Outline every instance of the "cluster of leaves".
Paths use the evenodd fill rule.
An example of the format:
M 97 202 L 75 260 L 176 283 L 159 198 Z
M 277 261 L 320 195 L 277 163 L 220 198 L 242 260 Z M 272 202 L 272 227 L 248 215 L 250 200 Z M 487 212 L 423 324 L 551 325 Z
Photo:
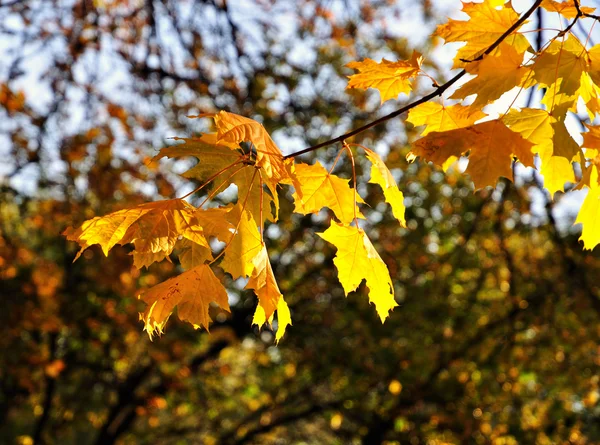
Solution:
M 223 111 L 213 116 L 217 132 L 186 140 L 181 144 L 163 149 L 155 158 L 193 156 L 199 158 L 199 163 L 183 175 L 202 182 L 192 193 L 211 186 L 209 197 L 197 208 L 180 198 L 144 204 L 90 220 L 77 229 L 68 228 L 65 234 L 68 239 L 76 241 L 82 246 L 77 258 L 89 245 L 100 244 L 105 254 L 117 244 L 134 243 L 134 264 L 140 268 L 165 259 L 176 249 L 185 272 L 144 292 L 140 297 L 148 306 L 142 317 L 148 334 L 162 333 L 165 323 L 177 305 L 179 318 L 198 327 L 209 328 L 209 304 L 215 301 L 222 309 L 229 310 L 227 292 L 209 266 L 222 257 L 217 265 L 234 279 L 249 278 L 246 287 L 254 290 L 259 302 L 252 322 L 260 326 L 272 321 L 274 313 L 278 312 L 278 329 L 276 338 L 280 339 L 291 321 L 289 309 L 280 291 L 273 273 L 263 236 L 265 221 L 277 222 L 279 210 L 278 186 L 294 185 L 295 211 L 304 214 L 317 213 L 324 207 L 330 208 L 341 222 L 334 222 L 321 236 L 339 249 L 335 262 L 341 282 L 347 293 L 355 290 L 365 278 L 370 290 L 369 295 L 383 321 L 396 304 L 389 272 L 357 220 L 364 217 L 356 204 L 364 202 L 347 181 L 331 173 L 337 160 L 329 171 L 318 162 L 312 165 L 286 160 L 274 142 L 259 123 L 244 117 Z M 400 223 L 405 226 L 403 196 L 379 155 L 365 147 L 365 151 L 372 164 L 371 182 L 379 184 Z M 205 204 L 233 184 L 238 188 L 237 204 L 204 208 Z M 353 152 L 346 143 L 338 155 L 346 151 L 353 161 Z
M 538 0 L 522 17 L 504 0 L 487 0 L 463 5 L 469 20 L 450 20 L 434 33 L 449 42 L 465 42 L 456 55 L 454 67 L 462 70 L 442 86 L 422 69 L 422 56 L 416 53 L 407 61 L 377 63 L 369 59 L 347 65 L 360 71 L 350 78 L 349 88 L 378 88 L 383 101 L 411 92 L 414 79 L 424 75 L 432 80 L 436 90 L 388 116 L 335 139 L 285 157 L 259 122 L 226 111 L 197 117 L 213 117 L 216 131 L 162 150 L 156 158 L 194 156 L 200 162 L 183 176 L 199 180 L 202 184 L 191 193 L 210 187 L 208 198 L 196 208 L 182 198 L 140 205 L 87 221 L 79 229 L 68 229 L 64 235 L 80 244 L 81 250 L 98 243 L 106 254 L 116 244 L 134 243 L 134 264 L 140 268 L 168 258 L 175 251 L 185 272 L 140 294 L 147 307 L 142 316 L 149 335 L 160 333 L 176 306 L 179 318 L 196 326 L 208 328 L 211 301 L 228 311 L 227 292 L 210 266 L 216 265 L 234 279 L 248 278 L 246 288 L 253 289 L 259 300 L 253 322 L 260 326 L 270 322 L 278 312 L 278 341 L 291 321 L 290 312 L 275 279 L 263 236 L 265 221 L 278 222 L 280 187 L 292 186 L 296 213 L 307 214 L 329 208 L 337 218 L 320 236 L 339 250 L 334 262 L 345 293 L 353 292 L 364 279 L 382 322 L 397 304 L 389 271 L 358 222 L 363 216 L 357 204 L 365 203 L 357 192 L 353 147 L 362 148 L 372 165 L 370 182 L 379 184 L 399 223 L 405 225 L 403 198 L 390 171 L 377 153 L 361 145 L 348 143 L 345 139 L 409 110 L 407 121 L 417 126 L 424 125 L 423 137 L 414 143 L 407 159 L 423 158 L 447 169 L 462 157 L 468 158 L 467 172 L 477 189 L 495 185 L 500 177 L 512 178 L 515 160 L 529 167 L 536 167 L 535 156 L 540 158 L 537 167 L 545 179 L 545 188 L 552 194 L 569 182 L 591 189 L 576 221 L 584 224 L 582 239 L 587 250 L 600 243 L 600 229 L 596 223 L 600 185 L 599 170 L 600 127 L 589 125 L 581 148 L 570 135 L 565 123 L 568 113 L 575 111 L 581 98 L 591 119 L 600 111 L 600 44 L 589 49 L 569 31 L 582 16 L 597 19 L 593 9 L 580 6 L 577 1 L 561 3 L 550 0 Z M 520 28 L 539 6 L 572 21 L 536 51 Z M 511 108 L 497 119 L 481 110 L 515 87 L 521 92 L 536 86 L 543 89 L 542 108 Z M 343 143 L 329 171 L 318 162 L 312 165 L 295 162 L 296 156 L 335 142 Z M 449 99 L 464 100 L 476 94 L 474 101 L 448 105 L 431 101 L 467 75 L 475 76 L 452 94 Z M 347 153 L 353 167 L 353 185 L 332 173 L 342 153 Z M 238 188 L 237 202 L 210 208 L 211 200 L 233 184 Z M 578 162 L 583 173 L 578 180 L 572 163 Z

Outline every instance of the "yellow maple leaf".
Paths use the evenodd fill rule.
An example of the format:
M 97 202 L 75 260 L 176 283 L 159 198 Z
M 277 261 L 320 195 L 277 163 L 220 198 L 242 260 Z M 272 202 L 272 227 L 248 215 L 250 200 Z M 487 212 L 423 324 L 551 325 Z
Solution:
M 574 5 L 572 0 L 568 0 L 563 2 L 559 2 L 554 0 L 543 0 L 540 6 L 549 12 L 556 12 L 560 14 L 565 18 L 572 19 L 576 17 L 578 13 L 577 9 Z M 590 14 L 594 12 L 595 8 L 588 7 L 582 6 L 578 6 L 581 12 Z
M 523 58 L 523 53 L 519 53 L 514 47 L 505 43 L 501 43 L 493 53 L 487 55 L 483 60 L 468 64 L 465 68 L 468 73 L 477 76 L 466 83 L 451 96 L 451 99 L 463 99 L 471 95 L 476 94 L 477 96 L 472 106 L 479 108 L 501 97 L 501 95 L 515 87 L 521 86 L 527 75 L 529 68 L 522 66 Z
M 212 301 L 216 303 L 223 309 L 229 312 L 228 296 L 222 284 L 212 271 L 208 265 L 200 265 L 194 268 L 155 286 L 142 293 L 138 298 L 142 299 L 148 306 L 140 316 L 151 339 L 154 334 L 162 334 L 166 323 L 173 310 L 177 306 L 179 319 L 190 323 L 196 328 L 203 327 L 208 329 L 211 319 L 209 315 L 209 306 Z
M 544 186 L 549 192 L 551 196 L 557 191 L 563 191 L 566 182 L 575 182 L 575 176 L 570 160 L 562 156 L 554 156 L 554 150 L 555 142 L 553 125 L 558 121 L 545 110 L 528 108 L 524 108 L 520 110 L 512 109 L 506 115 L 502 117 L 502 121 L 513 131 L 517 132 L 526 139 L 534 144 L 531 151 L 538 154 L 541 159 L 540 172 L 544 177 Z M 560 140 L 560 134 L 557 140 Z
M 263 250 L 263 244 L 255 221 L 252 215 L 247 211 L 242 209 L 242 204 L 238 203 L 226 216 L 230 224 L 238 228 L 230 236 L 223 259 L 219 265 L 235 279 L 242 277 L 249 277 L 253 272 L 255 267 L 252 260 Z
M 275 278 L 266 248 L 263 244 L 261 249 L 257 255 L 252 259 L 253 271 L 251 276 L 246 286 L 246 289 L 253 289 L 259 300 L 258 304 L 261 310 L 253 322 L 255 324 L 261 325 L 266 321 L 262 320 L 263 316 L 266 320 L 270 319 L 277 308 L 279 300 L 282 296 Z
M 223 189 L 227 187 L 231 184 L 235 184 L 238 190 L 238 202 L 246 202 L 246 208 L 253 216 L 258 223 L 262 211 L 263 222 L 267 219 L 273 222 L 278 221 L 279 201 L 275 183 L 268 180 L 267 182 L 261 181 L 261 177 L 253 166 L 246 166 L 227 179 Z M 268 191 L 264 188 L 264 184 L 268 186 Z
M 467 61 L 471 61 L 482 53 L 494 43 L 518 20 L 519 16 L 509 3 L 500 5 L 495 0 L 486 0 L 481 3 L 463 3 L 462 11 L 470 17 L 468 21 L 451 19 L 447 23 L 438 26 L 435 34 L 443 38 L 447 42 L 467 42 L 464 46 L 459 49 L 455 58 L 453 68 L 465 67 Z M 530 46 L 526 38 L 515 31 L 503 41 L 514 47 L 519 54 L 523 54 Z
M 256 165 L 262 168 L 266 176 L 278 182 L 287 176 L 287 171 L 284 164 L 283 155 L 263 126 L 258 122 L 248 118 L 232 113 L 221 111 L 214 116 L 214 120 L 217 130 L 217 143 L 239 144 L 241 142 L 248 142 L 252 144 L 256 152 Z
M 379 90 L 381 97 L 381 102 L 396 98 L 400 93 L 409 94 L 412 89 L 410 79 L 414 77 L 419 73 L 422 61 L 420 53 L 414 52 L 411 59 L 407 61 L 402 61 L 392 62 L 385 59 L 378 63 L 368 58 L 359 62 L 355 61 L 347 64 L 347 67 L 355 69 L 360 73 L 349 76 L 349 82 L 347 88 L 358 88 L 362 89 L 375 88 Z
M 590 48 L 588 52 L 589 74 L 595 84 L 600 86 L 600 44 L 597 44 Z
M 587 71 L 588 67 L 585 47 L 571 33 L 565 41 L 554 40 L 541 54 L 537 56 L 532 66 L 533 76 L 540 86 L 546 88 L 546 93 L 542 101 L 552 115 L 558 120 L 562 120 L 567 111 L 575 107 L 579 94 L 582 74 Z
M 526 140 L 519 134 L 511 130 L 499 120 L 492 120 L 467 127 L 443 132 L 434 132 L 415 142 L 411 151 L 412 156 L 419 156 L 441 166 L 452 156 L 459 157 L 469 152 L 469 162 L 466 173 L 470 175 L 477 189 L 487 186 L 495 186 L 498 177 L 502 176 L 510 179 L 512 175 L 512 160 L 515 155 L 525 166 L 533 166 L 532 143 Z
M 583 224 L 582 233 L 579 239 L 584 245 L 584 249 L 591 250 L 600 243 L 600 189 L 598 169 L 596 165 L 591 165 L 591 172 L 588 193 L 581 207 L 574 224 Z
M 196 209 L 194 215 L 197 219 L 202 227 L 206 238 L 213 237 L 217 238 L 220 241 L 225 243 L 229 241 L 234 230 L 235 226 L 230 221 L 231 218 L 229 214 L 235 207 L 231 204 L 223 207 L 207 208 L 208 209 L 199 208 Z
M 317 161 L 314 165 L 298 163 L 295 167 L 298 188 L 294 193 L 295 211 L 302 214 L 317 213 L 324 207 L 330 208 L 341 222 L 348 224 L 356 217 L 365 218 L 354 203 L 365 203 L 355 190 L 349 187 L 348 181 L 330 173 Z
M 575 141 L 570 134 L 565 124 L 564 120 L 557 120 L 551 123 L 553 130 L 553 155 L 563 157 L 571 161 L 578 157 L 580 149 L 579 145 Z
M 148 203 L 131 208 L 121 210 L 102 217 L 97 217 L 83 223 L 81 227 L 77 229 L 68 228 L 64 233 L 68 239 L 79 243 L 81 249 L 76 258 L 77 259 L 86 248 L 94 244 L 99 244 L 106 256 L 111 248 L 118 244 L 134 243 L 135 247 L 134 255 L 139 255 L 135 265 L 150 265 L 149 261 L 155 261 L 165 258 L 172 252 L 177 240 L 180 236 L 203 246 L 208 247 L 202 228 L 194 215 L 195 208 L 181 199 L 168 200 Z
M 589 131 L 582 133 L 583 139 L 583 145 L 585 148 L 594 149 L 600 150 L 600 126 L 595 125 L 591 125 L 586 123 L 585 126 Z
M 572 164 L 567 158 L 560 156 L 552 156 L 542 161 L 540 172 L 544 178 L 544 186 L 549 192 L 552 197 L 556 191 L 564 191 L 564 186 L 566 182 L 576 182 L 576 180 Z
M 597 113 L 600 113 L 600 88 L 592 81 L 592 71 L 581 74 L 581 79 L 579 93 L 586 106 L 590 120 L 593 121 Z
M 211 249 L 185 239 L 180 244 L 182 249 L 179 254 L 179 259 L 182 267 L 186 270 L 190 270 L 198 266 L 203 264 L 207 261 L 211 261 L 213 259 Z
M 290 310 L 282 295 L 279 299 L 276 311 L 278 319 L 278 327 L 275 338 L 277 344 L 279 342 L 285 333 L 288 326 L 292 325 Z M 268 320 L 263 309 L 259 304 L 256 309 L 253 318 L 253 324 L 260 326 L 262 326 L 266 323 L 272 323 L 273 315 Z
M 440 132 L 460 128 L 467 127 L 473 124 L 478 120 L 486 116 L 481 110 L 475 109 L 471 106 L 465 106 L 457 104 L 446 107 L 441 104 L 432 102 L 426 102 L 411 109 L 406 120 L 416 126 L 427 125 L 420 135 L 424 136 L 433 131 Z
M 334 263 L 338 271 L 338 278 L 344 289 L 346 295 L 357 289 L 364 278 L 369 289 L 369 299 L 373 303 L 382 322 L 388 317 L 390 310 L 397 306 L 394 296 L 393 285 L 387 267 L 371 243 L 364 231 L 360 227 L 348 226 L 332 221 L 330 226 L 325 232 L 317 234 L 336 247 L 337 253 L 334 259 Z
M 392 212 L 394 216 L 399 222 L 402 227 L 406 227 L 404 199 L 402 192 L 399 190 L 395 180 L 391 173 L 379 155 L 373 151 L 365 147 L 367 158 L 372 162 L 371 173 L 371 177 L 369 182 L 380 185 L 383 191 L 385 200 L 392 208 Z

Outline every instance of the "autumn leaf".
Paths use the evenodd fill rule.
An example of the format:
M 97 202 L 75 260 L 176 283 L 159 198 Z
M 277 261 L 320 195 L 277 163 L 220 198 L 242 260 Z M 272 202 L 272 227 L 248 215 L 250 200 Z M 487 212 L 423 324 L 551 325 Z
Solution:
M 278 326 L 275 339 L 278 344 L 285 333 L 288 326 L 292 325 L 290 310 L 282 295 L 279 299 L 276 311 L 277 315 Z M 273 316 L 268 320 L 261 305 L 258 305 L 253 318 L 253 324 L 260 326 L 262 326 L 267 323 L 271 324 Z
M 475 109 L 471 106 L 465 106 L 458 104 L 452 105 L 447 107 L 441 104 L 432 102 L 426 102 L 411 109 L 406 120 L 416 126 L 427 125 L 420 135 L 424 136 L 431 132 L 440 132 L 470 126 L 487 115 L 478 109 Z
M 400 93 L 409 94 L 412 89 L 410 78 L 411 79 L 419 73 L 422 61 L 420 53 L 414 52 L 411 59 L 407 61 L 403 61 L 391 62 L 384 59 L 379 63 L 367 58 L 360 62 L 351 62 L 345 66 L 355 69 L 360 73 L 349 76 L 349 82 L 347 88 L 358 88 L 362 89 L 375 88 L 379 90 L 381 97 L 381 102 L 396 98 Z
M 600 126 L 591 125 L 586 123 L 584 124 L 588 131 L 583 133 L 582 132 L 583 140 L 583 146 L 588 149 L 594 149 L 600 151 Z
M 384 194 L 385 200 L 392 208 L 393 215 L 399 222 L 402 227 L 406 227 L 405 215 L 404 196 L 400 191 L 393 176 L 379 155 L 373 151 L 364 147 L 366 152 L 367 158 L 372 162 L 371 173 L 371 177 L 369 182 L 380 185 Z
M 164 157 L 173 158 L 192 156 L 198 159 L 198 163 L 187 171 L 181 175 L 187 178 L 197 179 L 203 182 L 210 178 L 214 174 L 237 162 L 242 162 L 244 156 L 239 152 L 234 150 L 233 146 L 229 147 L 217 144 L 217 139 L 216 134 L 205 134 L 197 138 L 172 138 L 177 141 L 183 141 L 184 143 L 162 148 L 153 160 L 157 161 Z
M 544 186 L 549 192 L 551 196 L 557 191 L 563 191 L 566 182 L 575 182 L 575 176 L 570 160 L 565 157 L 554 155 L 554 149 L 556 140 L 554 136 L 554 129 L 553 125 L 558 121 L 545 110 L 528 108 L 524 108 L 520 110 L 512 109 L 506 115 L 502 117 L 502 121 L 513 131 L 517 132 L 524 138 L 533 143 L 532 152 L 538 154 L 541 159 L 540 173 L 544 176 Z
M 252 259 L 253 271 L 251 276 L 246 286 L 246 289 L 253 289 L 258 298 L 258 304 L 261 310 L 253 322 L 255 324 L 262 325 L 264 322 L 262 318 L 270 319 L 277 308 L 279 300 L 282 296 L 275 278 L 271 264 L 269 260 L 266 248 L 263 243 L 262 248 L 256 256 Z
M 494 52 L 488 55 L 482 60 L 468 64 L 465 69 L 468 73 L 476 76 L 464 85 L 451 96 L 452 99 L 463 99 L 476 93 L 477 97 L 471 106 L 479 108 L 499 98 L 506 92 L 515 87 L 520 87 L 525 80 L 530 68 L 522 66 L 523 58 L 523 54 L 518 52 L 514 47 L 503 42 Z
M 467 42 L 464 46 L 459 49 L 454 60 L 454 68 L 464 67 L 468 62 L 480 55 L 501 37 L 519 18 L 517 14 L 509 3 L 499 5 L 497 1 L 491 0 L 486 0 L 481 3 L 470 3 L 464 2 L 462 11 L 470 17 L 467 21 L 451 19 L 446 23 L 438 26 L 435 34 L 443 38 L 447 42 Z M 522 54 L 530 47 L 528 40 L 516 30 L 505 39 L 505 43 L 514 47 L 517 53 Z
M 411 151 L 413 156 L 419 156 L 441 166 L 452 156 L 459 157 L 469 152 L 469 162 L 466 173 L 470 175 L 477 189 L 487 186 L 494 186 L 500 176 L 511 178 L 513 156 L 516 156 L 525 166 L 533 166 L 533 155 L 531 151 L 532 144 L 517 133 L 511 130 L 499 120 L 492 120 L 467 127 L 448 131 L 431 133 L 415 142 Z
M 223 259 L 219 265 L 235 279 L 242 277 L 248 277 L 253 273 L 255 266 L 252 260 L 263 250 L 263 245 L 260 234 L 253 216 L 249 212 L 242 208 L 242 204 L 238 203 L 227 215 L 228 222 L 236 228 L 234 233 L 230 235 L 226 248 Z
M 206 238 L 214 237 L 220 241 L 226 243 L 231 239 L 231 234 L 235 229 L 235 225 L 229 220 L 234 219 L 229 213 L 234 210 L 234 206 L 231 204 L 227 206 L 203 209 L 205 208 L 197 208 L 194 213 L 194 215 L 203 229 Z
M 121 210 L 102 217 L 97 217 L 83 223 L 81 227 L 77 229 L 68 228 L 63 234 L 70 240 L 78 242 L 81 248 L 75 259 L 80 256 L 83 251 L 93 244 L 99 244 L 106 256 L 111 248 L 118 244 L 134 243 L 135 247 L 134 256 L 139 255 L 135 265 L 145 266 L 166 257 L 172 252 L 176 242 L 180 236 L 203 246 L 208 247 L 203 231 L 194 215 L 195 208 L 183 200 L 177 199 L 168 200 L 148 203 L 132 208 Z
M 300 189 L 294 192 L 295 211 L 302 214 L 317 213 L 324 207 L 330 208 L 341 222 L 348 224 L 356 217 L 365 218 L 354 203 L 365 203 L 355 190 L 349 187 L 348 181 L 330 173 L 317 161 L 314 165 L 302 164 L 296 164 L 296 175 Z
M 337 253 L 334 259 L 334 263 L 338 271 L 338 278 L 344 289 L 346 295 L 357 289 L 364 278 L 369 289 L 369 299 L 373 303 L 382 322 L 386 319 L 389 313 L 397 304 L 394 298 L 393 285 L 387 267 L 374 248 L 363 229 L 352 226 L 348 226 L 332 221 L 330 226 L 325 232 L 317 234 L 336 247 Z
M 549 12 L 555 12 L 560 14 L 564 17 L 568 19 L 572 19 L 576 17 L 578 13 L 577 9 L 574 5 L 572 1 L 568 0 L 566 1 L 560 2 L 553 0 L 543 0 L 540 6 Z M 590 14 L 594 12 L 595 8 L 588 7 L 582 6 L 578 6 L 581 12 Z
M 278 181 L 287 176 L 287 171 L 284 165 L 283 156 L 281 152 L 262 125 L 254 120 L 228 112 L 221 111 L 214 116 L 214 120 L 217 130 L 217 143 L 238 144 L 242 142 L 250 142 L 256 152 L 256 165 L 262 168 L 266 176 L 276 181 Z
M 588 193 L 581 207 L 574 224 L 582 224 L 582 233 L 579 240 L 583 242 L 585 250 L 593 250 L 600 242 L 600 189 L 598 169 L 593 164 L 589 184 Z
M 179 254 L 180 265 L 186 270 L 190 270 L 209 261 L 213 260 L 211 249 L 186 239 L 181 244 L 182 249 Z
M 223 310 L 229 311 L 228 296 L 222 284 L 212 271 L 208 265 L 200 265 L 194 268 L 155 286 L 147 290 L 139 296 L 148 306 L 140 316 L 151 339 L 156 334 L 162 335 L 166 322 L 176 306 L 180 320 L 189 322 L 196 328 L 203 327 L 208 329 L 211 319 L 209 315 L 209 306 L 211 302 L 216 302 Z
M 247 201 L 246 207 L 254 216 L 257 221 L 262 210 L 263 222 L 267 219 L 273 222 L 277 222 L 279 207 L 279 200 L 277 192 L 277 181 L 267 177 L 262 181 L 269 191 L 262 190 L 261 181 L 261 176 L 257 174 L 254 165 L 250 164 L 250 160 L 239 151 L 231 151 L 235 145 L 230 143 L 231 147 L 217 144 L 217 134 L 206 134 L 196 139 L 174 139 L 185 140 L 184 144 L 163 148 L 155 158 L 193 156 L 199 159 L 199 163 L 181 175 L 187 178 L 192 178 L 204 181 L 213 178 L 207 190 L 216 190 L 216 194 L 225 191 L 230 185 L 234 184 L 238 190 L 238 197 Z
M 587 71 L 586 50 L 576 37 L 570 34 L 565 41 L 554 40 L 541 54 L 537 56 L 532 67 L 534 78 L 540 86 L 546 88 L 546 93 L 542 102 L 557 120 L 562 120 L 568 110 L 575 107 L 581 85 L 582 74 Z

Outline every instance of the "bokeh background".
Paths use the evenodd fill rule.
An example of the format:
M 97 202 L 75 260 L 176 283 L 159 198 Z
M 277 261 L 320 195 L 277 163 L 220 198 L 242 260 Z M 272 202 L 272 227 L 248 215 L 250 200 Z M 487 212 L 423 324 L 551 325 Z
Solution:
M 259 331 L 250 324 L 256 297 L 225 277 L 232 309 L 229 317 L 217 312 L 210 333 L 195 330 L 172 317 L 164 336 L 151 343 L 138 318 L 137 292 L 179 272 L 176 259 L 136 271 L 125 247 L 116 247 L 106 259 L 98 248 L 91 248 L 74 264 L 76 246 L 65 241 L 59 232 L 88 218 L 147 201 L 181 196 L 195 187 L 178 175 L 194 161 L 149 161 L 174 136 L 192 136 L 207 129 L 205 121 L 185 116 L 223 109 L 262 121 L 286 154 L 337 135 L 407 102 L 406 96 L 380 106 L 378 93 L 344 89 L 351 71 L 344 64 L 365 58 L 407 59 L 415 48 L 427 56 L 425 68 L 441 82 L 447 77 L 451 53 L 428 35 L 450 15 L 456 16 L 461 2 L 426 0 L 144 0 L 1 0 L 0 5 L 0 405 L 0 444 L 319 444 L 600 443 L 599 254 L 581 251 L 573 208 L 560 192 L 550 201 L 537 174 L 523 170 L 515 183 L 500 181 L 496 188 L 475 193 L 468 179 L 421 162 L 408 164 L 404 158 L 417 131 L 400 119 L 366 132 L 356 140 L 385 155 L 406 198 L 408 229 L 401 229 L 382 199 L 380 190 L 365 183 L 369 172 L 358 159 L 359 192 L 372 206 L 366 209 L 368 234 L 391 271 L 399 306 L 382 326 L 362 287 L 345 298 L 332 262 L 334 250 L 316 235 L 329 225 L 329 212 L 306 216 L 293 214 L 288 191 L 282 190 L 282 220 L 265 231 L 272 264 L 295 322 L 277 347 L 269 330 Z M 302 161 L 331 163 L 339 146 L 302 157 Z M 351 177 L 349 163 L 339 163 L 338 174 Z M 532 19 L 532 26 L 549 19 L 543 13 Z M 584 37 L 590 28 L 578 27 L 574 31 Z M 432 86 L 423 81 L 416 94 Z M 512 2 L 519 10 L 530 2 Z

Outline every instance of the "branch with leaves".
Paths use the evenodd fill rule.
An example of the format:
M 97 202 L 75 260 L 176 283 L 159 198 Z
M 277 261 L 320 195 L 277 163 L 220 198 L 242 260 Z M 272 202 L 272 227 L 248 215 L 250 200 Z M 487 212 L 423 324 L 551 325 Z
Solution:
M 259 122 L 226 111 L 194 117 L 213 119 L 215 132 L 184 140 L 181 144 L 162 149 L 155 159 L 194 156 L 200 161 L 182 176 L 200 181 L 200 185 L 183 198 L 149 203 L 86 221 L 79 229 L 67 228 L 66 237 L 80 244 L 82 252 L 92 244 L 99 244 L 106 255 L 114 245 L 132 243 L 134 263 L 139 269 L 177 254 L 184 272 L 140 294 L 147 307 L 141 317 L 150 336 L 160 334 L 176 306 L 179 318 L 197 327 L 209 328 L 211 302 L 229 311 L 228 299 L 220 275 L 247 279 L 246 289 L 252 289 L 259 300 L 252 322 L 260 326 L 271 323 L 276 312 L 278 317 L 277 341 L 291 322 L 291 314 L 275 278 L 264 238 L 265 224 L 279 221 L 279 189 L 293 186 L 294 211 L 307 216 L 328 207 L 336 218 L 320 236 L 338 249 L 334 263 L 346 295 L 354 291 L 366 280 L 369 298 L 383 322 L 395 306 L 394 286 L 386 265 L 374 248 L 359 220 L 366 219 L 359 206 L 366 203 L 358 193 L 354 150 L 361 149 L 372 166 L 370 183 L 378 184 L 398 223 L 405 228 L 403 195 L 388 167 L 376 152 L 349 139 L 408 111 L 407 122 L 424 127 L 421 138 L 414 142 L 407 158 L 411 162 L 420 157 L 447 170 L 460 158 L 468 158 L 467 171 L 477 189 L 495 185 L 500 178 L 512 178 L 514 161 L 539 170 L 545 179 L 544 187 L 552 194 L 563 189 L 568 181 L 590 190 L 576 221 L 582 223 L 584 248 L 591 249 L 599 243 L 600 181 L 599 171 L 600 127 L 588 125 L 581 146 L 573 140 L 565 123 L 582 99 L 591 120 L 600 109 L 600 44 L 589 49 L 571 30 L 580 19 L 598 20 L 593 8 L 581 6 L 577 0 L 562 3 L 552 0 L 537 0 L 520 17 L 510 3 L 487 0 L 481 3 L 464 3 L 463 10 L 469 20 L 449 20 L 434 32 L 448 42 L 464 42 L 455 57 L 453 68 L 461 71 L 441 85 L 423 69 L 424 58 L 416 51 L 408 61 L 366 60 L 346 65 L 359 71 L 349 78 L 348 88 L 377 88 L 383 102 L 412 92 L 417 78 L 428 78 L 435 90 L 387 115 L 340 136 L 285 156 Z M 568 19 L 568 25 L 534 49 L 522 27 L 539 7 Z M 300 155 L 340 142 L 341 146 L 330 170 L 320 163 L 308 164 L 295 161 Z M 513 108 L 521 92 L 538 86 L 545 92 L 539 108 Z M 516 87 L 518 93 L 510 106 L 497 118 L 482 110 Z M 344 153 L 352 165 L 352 183 L 332 173 Z M 234 184 L 238 191 L 237 202 L 214 207 L 215 198 Z M 208 195 L 197 208 L 182 199 L 203 189 Z M 458 86 L 449 98 L 453 104 L 445 104 L 443 94 Z M 576 179 L 573 163 L 578 161 L 583 174 Z M 472 78 L 458 85 L 468 75 Z

